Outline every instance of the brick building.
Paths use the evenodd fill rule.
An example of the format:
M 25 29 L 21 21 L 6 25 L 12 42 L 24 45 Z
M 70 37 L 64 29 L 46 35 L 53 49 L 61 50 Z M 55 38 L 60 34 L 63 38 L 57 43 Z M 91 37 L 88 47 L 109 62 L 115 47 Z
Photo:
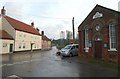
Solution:
M 119 31 L 120 29 L 120 12 L 114 10 L 98 5 L 95 6 L 95 7 L 89 14 L 85 19 L 79 26 L 78 28 L 79 36 L 79 56 L 83 57 L 84 58 L 95 58 L 102 59 L 106 61 L 118 62 L 118 58 L 119 58 L 118 56 L 120 52 L 120 35 Z
M 42 33 L 42 50 L 47 50 L 51 49 L 51 39 L 49 39 L 45 34 L 44 36 L 44 31 L 42 31 L 41 35 Z

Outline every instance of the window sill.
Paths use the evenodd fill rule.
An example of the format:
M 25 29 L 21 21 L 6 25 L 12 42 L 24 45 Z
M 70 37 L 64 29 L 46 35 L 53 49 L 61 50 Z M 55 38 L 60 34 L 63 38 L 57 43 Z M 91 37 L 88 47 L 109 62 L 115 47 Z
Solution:
M 84 48 L 85 52 L 88 52 L 89 48 Z
M 107 51 L 118 51 L 115 49 L 110 49 Z

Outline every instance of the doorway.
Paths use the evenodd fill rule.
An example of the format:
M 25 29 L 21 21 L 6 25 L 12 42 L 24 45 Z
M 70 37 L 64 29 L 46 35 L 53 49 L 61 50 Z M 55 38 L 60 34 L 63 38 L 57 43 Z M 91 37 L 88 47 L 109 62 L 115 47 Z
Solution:
M 13 52 L 13 44 L 10 44 L 9 52 Z
M 102 58 L 102 41 L 95 41 L 95 42 L 94 46 L 95 44 L 94 51 L 95 49 L 94 53 L 94 57 L 97 58 Z

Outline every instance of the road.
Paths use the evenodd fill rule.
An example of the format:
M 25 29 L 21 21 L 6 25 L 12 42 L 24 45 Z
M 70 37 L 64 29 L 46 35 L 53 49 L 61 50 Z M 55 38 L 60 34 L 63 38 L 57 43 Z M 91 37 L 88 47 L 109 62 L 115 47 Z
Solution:
M 15 75 L 21 77 L 117 77 L 117 70 L 113 69 L 106 68 L 94 65 L 84 64 L 86 63 L 81 63 L 79 62 L 79 58 L 78 56 L 72 57 L 66 57 L 62 59 L 61 58 L 60 56 L 56 56 L 56 52 L 58 51 L 55 46 L 54 48 L 53 46 L 52 50 L 46 51 L 42 51 L 28 52 L 16 53 L 12 55 L 7 55 L 3 56 L 3 62 L 1 68 L 2 66 L 2 75 L 3 77 L 7 77 L 13 75 Z

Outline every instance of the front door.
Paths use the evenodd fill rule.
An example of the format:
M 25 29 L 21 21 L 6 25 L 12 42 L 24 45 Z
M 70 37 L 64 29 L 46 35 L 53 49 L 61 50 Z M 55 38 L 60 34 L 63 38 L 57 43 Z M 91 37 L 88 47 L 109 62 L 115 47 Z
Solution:
M 102 41 L 95 41 L 95 45 L 94 49 L 95 47 L 94 51 L 95 49 L 94 53 L 94 57 L 97 58 L 102 58 Z
M 13 44 L 10 44 L 9 52 L 13 52 Z

